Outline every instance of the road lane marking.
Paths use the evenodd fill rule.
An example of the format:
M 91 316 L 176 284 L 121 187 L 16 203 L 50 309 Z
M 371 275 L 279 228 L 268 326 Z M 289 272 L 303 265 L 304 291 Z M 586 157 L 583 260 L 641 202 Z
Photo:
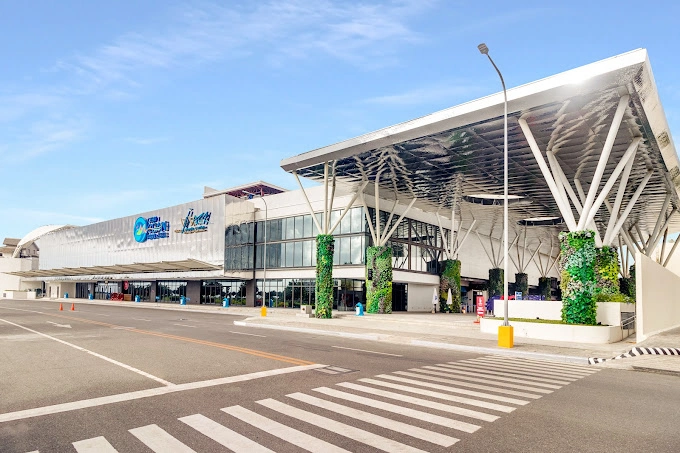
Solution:
M 267 336 L 254 334 L 241 332 L 232 331 L 228 331 L 228 332 L 235 334 L 251 336 L 266 338 L 266 337 Z
M 527 366 L 517 365 L 508 363 L 506 364 L 499 362 L 473 359 L 471 360 L 462 360 L 461 363 L 471 363 L 484 366 L 488 369 L 500 370 L 517 371 L 543 377 L 556 377 L 560 378 L 567 377 L 576 380 L 580 379 L 588 375 L 579 374 L 575 374 L 571 372 L 561 371 L 553 370 L 555 371 L 548 371 Z
M 113 359 L 89 350 L 68 342 L 17 324 L 0 318 L 0 321 L 7 323 L 39 335 L 52 340 L 86 353 L 136 373 L 156 381 L 166 386 L 174 386 L 175 384 L 145 372 L 136 368 Z
M 54 322 L 46 321 L 48 323 L 53 325 L 57 327 L 67 328 L 71 329 L 71 326 L 68 324 L 59 324 Z
M 309 395 L 301 393 L 294 393 L 286 396 L 296 400 L 339 414 L 358 420 L 385 428 L 418 439 L 433 443 L 445 447 L 449 447 L 459 441 L 459 439 L 412 425 L 346 406 Z M 330 389 L 322 388 L 315 391 L 330 390 Z M 445 418 L 432 415 L 435 417 L 446 420 Z M 421 414 L 426 414 L 423 412 L 417 411 Z
M 519 379 L 526 383 L 530 383 L 533 385 L 539 385 L 539 383 L 548 383 L 552 385 L 557 385 L 562 386 L 567 385 L 573 380 L 561 380 L 532 377 L 519 373 L 514 373 L 499 371 L 495 371 L 486 367 L 472 366 L 465 364 L 454 365 L 442 364 L 437 365 L 440 369 L 449 370 L 484 373 L 490 376 L 498 376 Z
M 266 427 L 267 433 L 313 453 L 348 453 L 350 452 L 337 446 L 272 420 L 240 406 L 233 406 L 220 409 L 230 415 L 257 428 Z
M 361 382 L 389 388 L 392 390 L 401 390 L 407 392 L 435 398 L 484 408 L 494 410 L 501 412 L 510 413 L 516 409 L 513 407 L 466 398 L 434 391 L 422 389 L 411 386 L 400 385 L 393 382 L 387 382 L 374 379 L 364 378 L 358 380 Z M 382 377 L 385 375 L 377 376 L 378 377 Z
M 237 453 L 274 453 L 273 451 L 234 431 L 200 414 L 192 415 L 178 419 L 211 439 Z M 267 432 L 269 432 L 269 426 L 265 424 Z M 262 429 L 262 425 L 257 428 Z
M 353 348 L 336 346 L 332 346 L 333 348 L 349 350 L 376 354 L 399 357 L 403 357 L 403 355 L 394 354 L 375 351 L 368 350 L 358 349 Z
M 169 434 L 165 430 L 154 424 L 128 430 L 132 434 L 154 452 L 159 453 L 196 453 L 196 451 L 192 449 Z
M 403 416 L 454 429 L 468 433 L 473 433 L 479 429 L 479 425 L 464 422 L 449 418 L 436 415 L 413 409 L 407 408 L 402 405 L 397 405 L 333 389 L 325 387 L 320 387 L 312 390 L 332 397 L 349 401 Z
M 528 381 L 524 379 L 517 379 L 478 372 L 464 371 L 455 369 L 445 368 L 438 366 L 423 366 L 422 368 L 441 372 L 453 375 L 461 375 L 493 380 L 513 383 L 536 387 L 543 387 L 556 390 L 562 388 L 562 386 L 558 385 Z
M 149 322 L 151 321 L 150 319 L 140 318 L 131 318 L 134 320 L 145 321 Z
M 493 384 L 494 386 L 518 389 L 538 393 L 549 394 L 554 392 L 551 390 L 523 385 L 513 384 L 500 381 L 490 378 L 483 378 L 482 381 L 488 384 Z M 464 381 L 480 382 L 480 379 L 474 375 L 468 376 L 468 373 L 462 374 L 457 373 L 441 372 L 423 369 L 417 369 L 419 373 L 423 373 L 431 375 L 453 378 Z
M 506 364 L 513 365 L 531 366 L 532 369 L 538 370 L 563 371 L 573 374 L 588 375 L 596 373 L 600 370 L 589 368 L 586 366 L 574 365 L 562 363 L 553 363 L 542 360 L 532 360 L 524 358 L 520 358 L 506 359 L 505 357 L 486 356 L 478 358 Z
M 125 328 L 128 332 L 132 332 L 164 338 L 204 345 L 247 354 L 267 359 L 279 361 L 296 365 L 312 365 L 315 363 L 309 361 L 246 348 L 208 341 L 158 332 L 132 328 Z M 40 313 L 48 316 L 57 317 L 72 320 L 76 320 L 81 322 L 115 328 L 120 326 L 104 322 L 56 314 Z M 39 313 L 37 311 L 4 307 L 8 309 L 35 313 Z
M 176 323 L 172 325 L 179 326 L 192 328 L 196 328 L 196 326 L 190 325 L 180 324 L 176 324 Z
M 103 436 L 71 443 L 78 453 L 118 453 L 117 451 Z
M 496 420 L 500 417 L 482 412 L 436 402 L 397 393 L 382 390 L 357 384 L 346 382 L 336 384 L 336 385 L 376 396 L 381 396 L 386 398 L 409 403 L 437 410 L 467 417 L 479 419 L 485 421 L 492 422 Z
M 262 378 L 310 370 L 327 366 L 323 364 L 314 364 L 303 366 L 295 366 L 215 379 L 181 384 L 131 392 L 60 404 L 0 414 L 0 423 L 65 412 L 81 409 L 134 400 L 168 394 L 182 391 L 191 390 L 252 380 Z
M 392 453 L 425 453 L 424 451 L 366 431 L 362 429 L 347 425 L 311 412 L 305 411 L 272 399 L 266 399 L 257 402 L 260 404 L 275 411 L 321 428 L 349 438 L 385 452 Z

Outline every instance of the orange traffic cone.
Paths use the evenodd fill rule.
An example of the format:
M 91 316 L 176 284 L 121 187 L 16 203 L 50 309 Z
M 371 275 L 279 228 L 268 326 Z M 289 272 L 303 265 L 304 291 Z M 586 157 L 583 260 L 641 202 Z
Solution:
M 72 303 L 71 310 L 71 311 L 75 311 L 75 307 L 74 303 Z
M 62 303 L 60 303 L 59 310 L 62 311 L 63 311 L 63 307 Z

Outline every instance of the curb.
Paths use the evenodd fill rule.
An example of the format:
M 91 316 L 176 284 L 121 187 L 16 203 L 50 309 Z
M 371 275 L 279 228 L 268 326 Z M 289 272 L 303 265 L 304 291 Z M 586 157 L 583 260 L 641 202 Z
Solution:
M 170 311 L 177 311 L 197 313 L 220 314 L 224 315 L 249 317 L 253 315 L 249 313 L 231 313 L 227 311 L 229 309 L 217 305 L 206 308 L 186 308 L 178 304 L 161 304 L 154 302 L 125 302 L 121 303 L 99 302 L 86 299 L 62 298 L 56 299 L 41 300 L 45 302 L 59 302 L 63 303 L 67 301 L 79 305 L 88 305 L 110 307 L 122 307 L 142 309 L 154 309 Z M 35 300 L 41 301 L 39 298 Z
M 425 347 L 437 349 L 457 350 L 463 352 L 479 353 L 527 358 L 541 360 L 548 360 L 568 363 L 589 364 L 589 359 L 585 357 L 570 356 L 564 355 L 512 350 L 506 349 L 461 345 L 446 343 L 433 342 L 422 340 L 412 339 L 407 344 L 414 346 Z M 363 334 L 332 331 L 295 327 L 249 323 L 245 321 L 234 321 L 234 325 L 244 327 L 260 328 L 267 329 L 289 331 L 304 333 L 361 339 L 373 341 L 383 341 L 390 342 L 389 339 L 394 335 L 378 334 Z
M 680 348 L 662 348 L 656 347 L 652 348 L 642 347 L 634 347 L 629 351 L 609 359 L 599 358 L 589 358 L 588 363 L 592 365 L 602 363 L 609 360 L 616 360 L 644 355 L 657 355 L 680 356 Z

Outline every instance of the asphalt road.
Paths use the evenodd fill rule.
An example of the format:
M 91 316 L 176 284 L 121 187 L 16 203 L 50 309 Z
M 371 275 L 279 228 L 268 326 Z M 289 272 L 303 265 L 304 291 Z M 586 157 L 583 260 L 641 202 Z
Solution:
M 0 452 L 173 452 L 266 451 L 289 452 L 373 451 L 568 452 L 606 452 L 611 451 L 680 452 L 677 423 L 680 412 L 679 377 L 491 356 L 332 337 L 234 326 L 238 316 L 81 304 L 73 311 L 60 311 L 52 301 L 0 301 Z

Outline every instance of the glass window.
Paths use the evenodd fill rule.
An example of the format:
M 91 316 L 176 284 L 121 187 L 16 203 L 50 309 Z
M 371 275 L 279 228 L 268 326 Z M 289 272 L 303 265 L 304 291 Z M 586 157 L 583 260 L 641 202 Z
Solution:
M 347 234 L 351 233 L 351 212 L 348 212 L 342 219 L 341 223 L 339 227 L 340 234 Z
M 293 239 L 295 236 L 295 228 L 294 219 L 295 218 L 292 217 L 283 219 L 283 239 Z
M 270 223 L 270 228 L 268 232 L 268 238 L 267 236 L 268 241 L 277 241 L 282 239 L 282 219 L 276 219 L 268 222 Z
M 286 243 L 285 246 L 285 262 L 284 267 L 290 267 L 294 266 L 294 243 Z
M 294 243 L 294 260 L 293 265 L 296 267 L 301 267 L 303 262 L 302 253 L 303 249 L 302 242 L 299 241 Z
M 319 225 L 321 225 L 323 229 L 323 215 L 322 213 L 316 213 L 315 216 Z M 321 233 L 317 228 L 315 223 L 314 225 L 314 236 L 315 236 Z
M 313 223 L 311 215 L 305 215 L 303 218 L 303 237 L 308 238 L 313 236 Z
M 343 238 L 335 238 L 334 243 L 334 249 L 333 264 L 335 265 L 339 265 L 340 263 L 340 248 L 341 250 L 340 243 L 342 239 Z
M 351 237 L 340 238 L 340 264 L 345 265 L 352 264 L 351 255 Z
M 351 264 L 362 264 L 363 260 L 363 236 L 352 236 L 351 239 Z
M 364 225 L 363 212 L 363 208 L 359 207 L 351 208 L 351 212 L 349 213 L 351 225 L 350 230 L 353 233 L 364 233 Z
M 317 264 L 317 249 L 316 240 L 313 240 L 312 243 L 312 262 L 311 264 L 314 268 Z
M 314 241 L 305 241 L 301 243 L 303 247 L 302 254 L 302 266 L 308 267 L 311 266 L 312 260 L 312 252 L 313 248 L 312 243 Z
M 294 238 L 298 239 L 304 237 L 304 223 L 303 216 L 298 216 L 294 218 Z
M 340 211 L 335 210 L 331 212 L 330 219 L 330 227 L 332 227 L 337 222 L 340 217 Z

